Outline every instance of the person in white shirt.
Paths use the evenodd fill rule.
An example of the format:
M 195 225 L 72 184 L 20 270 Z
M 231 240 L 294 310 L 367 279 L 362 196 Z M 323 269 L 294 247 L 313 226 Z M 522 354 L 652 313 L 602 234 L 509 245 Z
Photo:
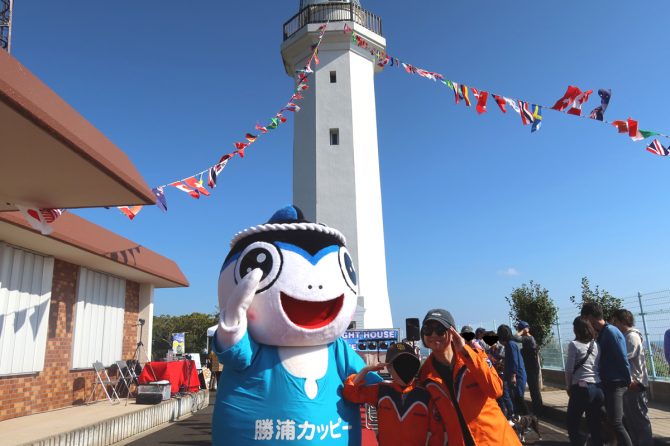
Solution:
M 625 336 L 628 358 L 631 374 L 631 383 L 623 396 L 624 424 L 629 432 L 632 442 L 634 446 L 653 446 L 651 422 L 648 416 L 648 402 L 646 390 L 649 386 L 644 345 L 642 334 L 634 326 L 634 316 L 630 311 L 622 309 L 616 311 L 612 317 L 612 325 L 616 326 Z
M 586 414 L 592 446 L 602 446 L 603 444 L 600 428 L 600 411 L 604 401 L 604 394 L 599 385 L 598 363 L 599 353 L 595 330 L 585 318 L 577 317 L 573 322 L 573 330 L 576 338 L 569 344 L 565 370 L 566 386 L 569 397 L 567 413 L 567 424 L 570 443 L 574 446 L 584 446 L 585 440 L 579 428 L 582 415 Z

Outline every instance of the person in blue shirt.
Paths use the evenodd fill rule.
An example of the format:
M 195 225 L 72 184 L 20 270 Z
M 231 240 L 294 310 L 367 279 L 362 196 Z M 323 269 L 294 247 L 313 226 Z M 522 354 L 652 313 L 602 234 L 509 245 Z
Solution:
M 665 332 L 664 339 L 664 351 L 666 360 L 670 365 L 670 329 L 669 329 Z
M 623 423 L 623 397 L 631 382 L 630 368 L 627 357 L 627 350 L 624 336 L 616 327 L 605 322 L 602 308 L 598 303 L 592 302 L 583 303 L 581 311 L 581 316 L 587 319 L 598 333 L 597 341 L 600 354 L 599 367 L 600 378 L 605 396 L 605 404 L 608 421 L 616 433 L 618 446 L 632 446 L 632 441 Z
M 514 415 L 528 415 L 528 410 L 524 398 L 527 377 L 524 362 L 519 345 L 513 337 L 512 331 L 510 327 L 506 325 L 502 325 L 497 328 L 497 333 L 499 340 L 505 347 L 504 370 L 504 378 L 508 385 L 514 408 Z

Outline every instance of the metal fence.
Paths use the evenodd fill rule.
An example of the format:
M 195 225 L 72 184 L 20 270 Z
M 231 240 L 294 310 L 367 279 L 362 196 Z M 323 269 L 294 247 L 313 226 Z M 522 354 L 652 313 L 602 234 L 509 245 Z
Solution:
M 382 35 L 382 22 L 379 17 L 353 3 L 339 2 L 333 2 L 328 4 L 311 5 L 304 8 L 298 13 L 286 22 L 283 27 L 283 39 L 286 40 L 301 29 L 308 24 L 344 21 L 352 21 L 370 30 L 379 35 Z
M 670 370 L 665 358 L 663 342 L 665 332 L 670 326 L 670 290 L 635 295 L 623 299 L 623 307 L 634 314 L 636 328 L 643 334 L 647 360 L 647 367 L 650 379 L 657 380 L 670 380 Z M 560 309 L 557 322 L 552 329 L 552 337 L 541 352 L 542 367 L 547 369 L 564 370 L 568 345 L 574 338 L 572 323 L 579 313 L 576 307 Z

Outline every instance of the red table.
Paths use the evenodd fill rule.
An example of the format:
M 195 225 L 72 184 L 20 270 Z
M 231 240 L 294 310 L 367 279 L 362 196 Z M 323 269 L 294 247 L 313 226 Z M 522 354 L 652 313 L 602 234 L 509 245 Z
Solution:
M 181 386 L 188 386 L 189 392 L 197 392 L 200 386 L 200 382 L 194 360 L 180 360 L 167 362 L 157 361 L 146 363 L 141 373 L 138 378 L 139 384 L 144 384 L 155 381 L 168 380 L 171 385 L 171 394 L 179 393 Z M 190 383 L 189 380 L 189 372 L 190 374 Z

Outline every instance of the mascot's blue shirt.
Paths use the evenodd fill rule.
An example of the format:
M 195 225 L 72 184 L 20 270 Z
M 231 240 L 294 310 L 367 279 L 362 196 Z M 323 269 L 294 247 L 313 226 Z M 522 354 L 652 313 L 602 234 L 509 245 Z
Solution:
M 357 446 L 361 444 L 361 431 L 359 405 L 342 400 L 343 381 L 350 375 L 359 371 L 366 364 L 341 338 L 328 345 L 328 365 L 326 375 L 317 380 L 318 392 L 314 399 L 309 399 L 304 392 L 305 379 L 292 376 L 283 366 L 276 347 L 256 343 L 247 334 L 237 344 L 222 352 L 216 344 L 214 349 L 224 369 L 220 378 L 213 418 L 213 446 L 230 445 L 241 446 L 262 444 L 299 445 L 346 445 Z M 368 374 L 366 380 L 370 382 L 377 382 L 381 380 L 377 374 Z

